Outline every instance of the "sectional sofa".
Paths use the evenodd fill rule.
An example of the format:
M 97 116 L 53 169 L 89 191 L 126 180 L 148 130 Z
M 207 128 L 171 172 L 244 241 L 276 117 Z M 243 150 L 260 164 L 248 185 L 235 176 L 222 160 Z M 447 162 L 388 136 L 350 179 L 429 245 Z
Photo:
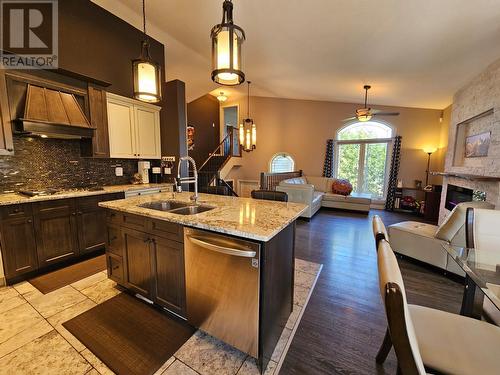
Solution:
M 357 211 L 367 213 L 369 212 L 371 203 L 371 196 L 367 194 L 353 193 L 347 196 L 332 193 L 332 185 L 335 180 L 334 178 L 307 176 L 302 176 L 281 181 L 276 190 L 288 193 L 288 198 L 290 202 L 296 202 L 308 205 L 308 210 L 301 216 L 310 219 L 321 207 L 325 207 Z

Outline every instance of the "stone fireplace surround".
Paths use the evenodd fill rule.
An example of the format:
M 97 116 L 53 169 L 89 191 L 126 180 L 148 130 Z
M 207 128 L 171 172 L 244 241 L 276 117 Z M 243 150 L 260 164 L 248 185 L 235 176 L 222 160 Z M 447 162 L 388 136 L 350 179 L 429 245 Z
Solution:
M 500 58 L 488 67 L 454 95 L 449 133 L 448 149 L 445 160 L 445 173 L 455 174 L 452 176 L 444 176 L 439 220 L 440 224 L 450 212 L 444 207 L 448 183 L 470 189 L 484 191 L 486 195 L 486 200 L 500 209 Z M 459 158 L 465 146 L 463 139 L 463 134 L 459 134 L 459 128 L 467 123 L 470 128 L 471 135 L 491 130 L 491 141 L 488 156 L 484 157 L 465 159 Z M 476 119 L 477 116 L 489 111 L 488 115 Z M 473 175 L 463 178 L 459 175 Z

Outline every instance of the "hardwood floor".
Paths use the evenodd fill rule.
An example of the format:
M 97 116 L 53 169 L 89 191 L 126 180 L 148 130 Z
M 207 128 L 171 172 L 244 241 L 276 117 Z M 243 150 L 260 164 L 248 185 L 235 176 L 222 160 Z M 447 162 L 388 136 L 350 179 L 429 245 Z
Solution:
M 383 366 L 376 365 L 375 357 L 383 339 L 386 327 L 386 319 L 379 293 L 375 246 L 372 234 L 371 217 L 376 214 L 380 215 L 386 225 L 407 220 L 415 220 L 416 217 L 376 210 L 367 215 L 322 209 L 310 222 L 299 221 L 297 227 L 296 257 L 315 262 L 324 264 L 323 270 L 300 324 L 281 370 L 280 374 L 396 374 L 396 360 L 393 350 Z M 461 284 L 427 268 L 413 263 L 407 260 L 401 259 L 400 264 L 403 274 L 409 302 L 458 313 L 460 308 L 462 293 Z

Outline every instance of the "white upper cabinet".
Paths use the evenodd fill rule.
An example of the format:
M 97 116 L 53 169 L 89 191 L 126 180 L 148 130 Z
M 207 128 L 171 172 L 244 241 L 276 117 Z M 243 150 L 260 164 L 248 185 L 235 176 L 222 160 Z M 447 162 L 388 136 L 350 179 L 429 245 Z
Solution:
M 150 108 L 140 107 L 136 107 L 135 115 L 136 131 L 136 149 L 141 158 L 160 158 L 160 136 L 159 115 L 159 111 Z
M 157 106 L 140 102 L 139 101 L 113 94 L 107 93 L 108 124 L 110 148 L 110 157 L 115 158 L 161 159 L 160 134 L 160 120 L 159 113 L 161 108 Z

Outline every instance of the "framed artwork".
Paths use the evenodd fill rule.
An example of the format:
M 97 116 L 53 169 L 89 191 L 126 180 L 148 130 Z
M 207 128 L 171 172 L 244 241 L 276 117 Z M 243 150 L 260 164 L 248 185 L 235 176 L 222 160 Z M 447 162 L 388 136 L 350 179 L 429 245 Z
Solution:
M 491 131 L 482 133 L 466 137 L 465 152 L 465 157 L 467 158 L 480 157 L 487 157 L 491 139 Z
M 195 142 L 194 138 L 195 134 L 195 130 L 194 126 L 187 126 L 187 141 L 188 151 L 192 151 L 193 150 L 195 146 Z

